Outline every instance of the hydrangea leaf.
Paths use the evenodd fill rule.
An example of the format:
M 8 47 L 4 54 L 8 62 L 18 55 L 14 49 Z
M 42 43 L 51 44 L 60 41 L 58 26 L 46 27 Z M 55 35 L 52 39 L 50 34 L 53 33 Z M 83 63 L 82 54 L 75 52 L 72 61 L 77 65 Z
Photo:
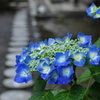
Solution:
M 100 47 L 100 37 L 95 43 L 97 47 Z
M 81 82 L 83 82 L 89 79 L 90 78 L 85 76 L 89 76 L 91 73 L 92 72 L 88 69 L 86 69 L 81 75 L 79 78 L 78 83 Z M 85 78 L 82 77 L 87 77 Z
M 45 89 L 46 83 L 47 81 L 42 79 L 40 76 L 39 76 L 36 81 L 34 85 L 34 90 L 35 92 L 42 91 Z
M 79 100 L 83 99 L 85 90 L 86 89 L 82 86 L 77 84 L 73 86 L 72 86 L 70 90 L 61 92 L 59 93 L 55 96 L 55 100 Z
M 28 100 L 55 100 L 54 96 L 52 92 L 48 90 L 43 91 L 34 93 L 30 99 Z
M 67 90 L 63 89 L 59 89 L 61 90 L 52 91 L 53 95 L 55 96 L 59 93 Z
M 84 67 L 90 68 L 88 69 L 91 71 L 91 75 L 93 75 L 93 78 L 98 82 L 100 82 L 100 65 L 96 66 L 98 65 L 89 65 L 89 60 L 87 58 L 87 61 Z
M 91 65 L 91 66 L 90 70 L 92 75 L 93 75 L 93 77 L 96 81 L 100 83 L 100 65 L 96 66 L 97 65 Z
M 89 91 L 89 96 L 91 99 L 92 100 L 99 100 L 100 98 L 100 83 L 95 82 L 91 87 Z

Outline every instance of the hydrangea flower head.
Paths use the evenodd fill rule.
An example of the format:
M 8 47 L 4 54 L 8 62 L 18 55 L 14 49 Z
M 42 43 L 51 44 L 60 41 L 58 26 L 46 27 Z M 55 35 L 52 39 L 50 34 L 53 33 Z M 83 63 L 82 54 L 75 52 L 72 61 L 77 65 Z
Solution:
M 99 65 L 100 59 L 100 47 L 99 49 L 96 45 L 92 45 L 91 38 L 93 37 L 89 35 L 85 35 L 81 32 L 80 32 L 77 37 L 77 39 L 71 39 L 72 35 L 73 34 L 67 34 L 69 35 L 62 38 L 57 38 L 53 39 L 53 38 L 46 39 L 37 43 L 34 43 L 30 42 L 29 47 L 28 49 L 24 49 L 22 54 L 16 56 L 17 70 L 16 69 L 17 74 L 15 77 L 15 81 L 20 83 L 24 82 L 28 82 L 31 78 L 31 74 L 28 72 L 36 71 L 40 72 L 41 76 L 42 79 L 47 80 L 49 84 L 67 84 L 74 80 L 74 73 L 75 71 L 73 67 L 75 66 L 79 66 L 83 67 L 86 61 L 86 58 L 89 58 L 90 64 L 91 65 Z

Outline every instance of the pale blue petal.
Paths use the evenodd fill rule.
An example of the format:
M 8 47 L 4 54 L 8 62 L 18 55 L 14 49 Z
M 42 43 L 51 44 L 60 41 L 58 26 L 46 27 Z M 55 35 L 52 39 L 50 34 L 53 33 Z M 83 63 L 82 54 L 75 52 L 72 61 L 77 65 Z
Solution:
M 68 77 L 69 78 L 74 72 L 73 67 L 70 65 L 65 66 L 57 67 L 57 69 L 58 73 L 62 76 Z
M 48 41 L 48 45 L 51 45 L 55 43 L 55 39 L 51 38 L 49 38 Z
M 86 59 L 82 58 L 84 59 L 82 59 L 79 61 L 74 61 L 74 65 L 78 66 L 83 67 L 86 61 Z
M 53 74 L 49 77 L 48 82 L 49 86 L 50 85 L 55 83 L 59 77 L 59 75 L 55 69 L 52 73 Z

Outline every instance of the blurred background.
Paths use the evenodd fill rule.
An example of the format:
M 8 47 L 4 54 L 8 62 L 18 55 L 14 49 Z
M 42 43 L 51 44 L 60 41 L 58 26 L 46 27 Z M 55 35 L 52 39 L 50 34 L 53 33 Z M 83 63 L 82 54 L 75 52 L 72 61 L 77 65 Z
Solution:
M 25 47 L 27 48 L 30 41 L 35 42 L 41 41 L 45 39 L 58 37 L 63 38 L 66 34 L 66 32 L 71 32 L 69 33 L 73 34 L 73 38 L 77 37 L 78 32 L 82 32 L 87 35 L 92 35 L 93 37 L 93 44 L 100 36 L 100 19 L 93 19 L 87 16 L 86 12 L 84 11 L 92 4 L 90 3 L 94 3 L 98 6 L 100 6 L 100 0 L 0 0 L 0 100 L 28 100 L 28 99 L 33 91 L 33 86 L 34 82 L 38 76 L 39 73 L 34 72 L 33 75 L 33 80 L 30 82 L 26 84 L 18 84 L 12 81 L 15 75 L 15 67 L 14 69 L 15 61 L 15 55 L 20 55 L 22 51 L 20 47 Z M 85 69 L 85 68 L 82 69 L 78 68 L 77 78 Z M 68 85 L 62 85 L 58 87 L 57 88 L 57 89 L 61 88 L 68 89 Z M 48 89 L 51 86 L 47 86 Z M 85 83 L 83 83 L 84 85 L 85 87 Z M 16 98 L 16 94 L 18 94 L 17 96 Z

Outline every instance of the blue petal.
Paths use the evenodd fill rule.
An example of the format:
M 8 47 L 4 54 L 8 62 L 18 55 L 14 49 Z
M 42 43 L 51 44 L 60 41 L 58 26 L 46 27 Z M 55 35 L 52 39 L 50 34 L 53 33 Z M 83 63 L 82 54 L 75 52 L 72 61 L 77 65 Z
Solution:
M 77 61 L 80 61 L 86 54 L 85 53 L 77 52 L 76 53 L 71 55 L 70 57 Z
M 95 4 L 93 2 L 92 4 L 86 11 L 88 15 L 88 16 L 93 17 L 95 15 L 96 9 L 97 8 Z
M 48 41 L 48 45 L 51 45 L 55 43 L 55 39 L 51 38 L 49 38 Z
M 69 78 L 74 72 L 73 67 L 70 65 L 65 66 L 57 67 L 57 69 L 58 73 L 62 76 L 68 77 Z
M 29 55 L 27 55 L 25 61 L 26 64 L 30 62 L 31 58 Z
M 85 47 L 89 47 L 87 46 L 91 45 L 91 37 L 93 36 L 85 35 L 81 32 L 77 35 L 79 36 L 77 37 L 79 41 L 78 42 L 79 45 Z
M 60 63 L 61 63 L 65 62 L 68 58 L 69 54 L 69 51 L 68 51 L 64 53 L 60 52 L 57 52 L 56 55 L 56 61 Z
M 66 61 L 62 63 L 55 61 L 53 64 L 53 65 L 58 66 L 66 66 L 71 63 L 72 60 L 69 59 L 67 60 Z
M 97 56 L 96 58 L 92 60 L 91 58 L 90 61 L 89 61 L 91 65 L 99 65 L 100 61 L 100 56 Z
M 55 69 L 51 74 L 53 74 L 49 77 L 48 81 L 48 85 L 49 83 L 50 85 L 55 83 L 59 77 L 59 75 Z
M 96 14 L 99 14 L 100 16 L 100 7 L 96 12 Z
M 74 61 L 74 65 L 78 66 L 83 67 L 86 61 L 86 59 L 82 58 L 84 59 L 82 59 L 79 61 Z
M 45 80 L 49 78 L 51 76 L 51 72 L 50 74 L 41 74 L 41 78 Z
M 24 64 L 20 64 L 16 70 L 16 73 L 21 74 L 30 72 L 30 68 L 26 65 Z
M 22 83 L 25 82 L 26 83 L 32 79 L 32 75 L 30 74 L 29 74 L 25 76 L 19 75 L 21 74 L 16 74 L 15 79 L 14 77 L 14 81 L 18 83 Z
M 44 63 L 41 67 L 40 64 L 37 68 L 38 71 L 43 74 L 48 74 L 52 72 L 55 68 L 54 66 L 51 66 L 46 63 Z
M 98 54 L 98 52 L 97 48 L 91 48 L 93 47 L 89 48 L 89 52 L 87 53 L 87 57 L 91 59 L 94 59 Z
M 67 34 L 68 35 L 64 37 L 63 40 L 64 41 L 67 43 L 68 43 L 72 36 L 72 33 L 71 35 L 68 31 Z
M 60 76 L 57 81 L 56 84 L 60 85 L 65 84 L 67 84 L 71 82 L 72 80 L 73 82 L 73 76 L 71 76 L 68 78 L 69 77 Z
M 36 45 L 32 42 L 30 42 L 29 47 L 30 51 L 34 51 L 34 46 Z
M 60 38 L 57 37 L 56 40 L 56 42 L 61 44 L 65 42 Z

